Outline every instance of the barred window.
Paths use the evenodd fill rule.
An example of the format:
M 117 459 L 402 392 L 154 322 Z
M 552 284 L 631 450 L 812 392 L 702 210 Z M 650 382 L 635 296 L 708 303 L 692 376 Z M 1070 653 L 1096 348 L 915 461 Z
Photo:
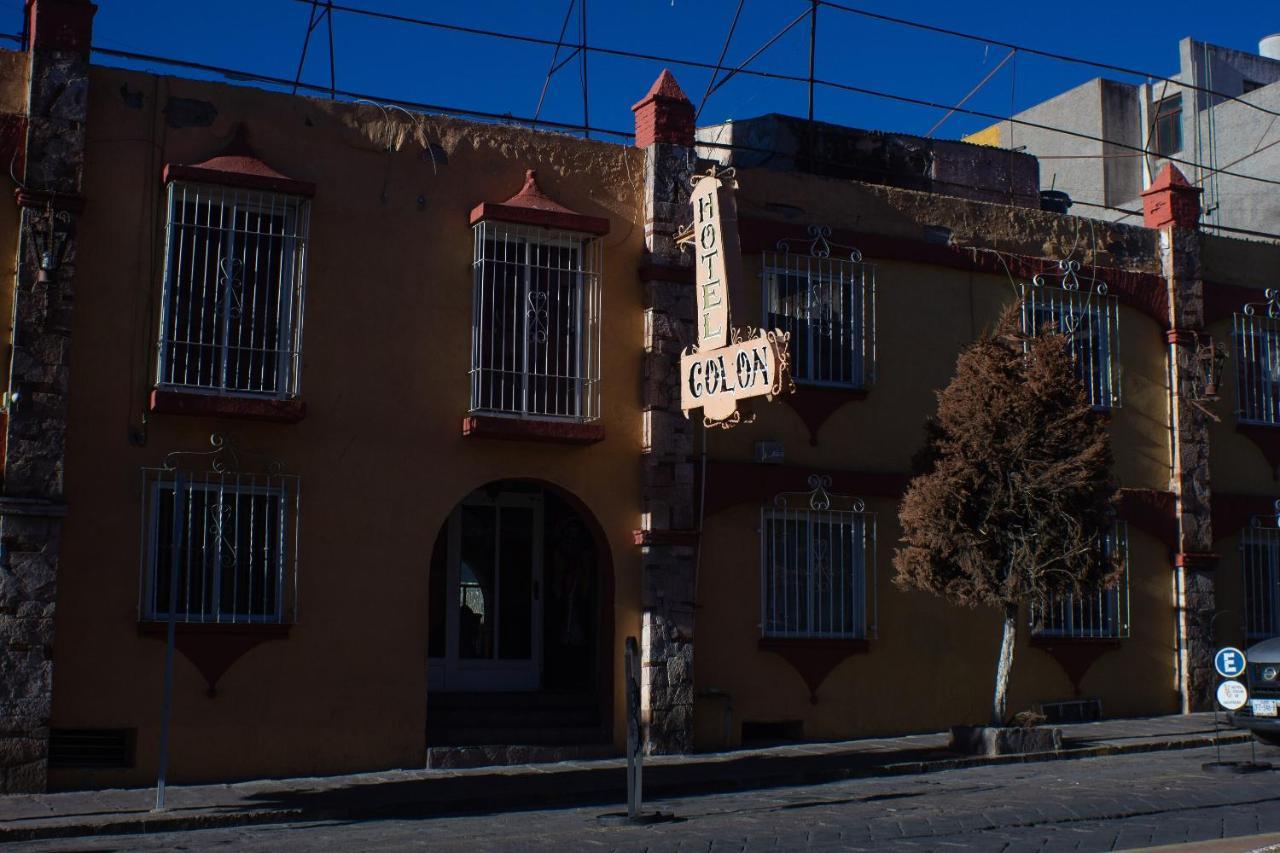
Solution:
M 866 512 L 861 500 L 828 495 L 829 477 L 809 479 L 814 492 L 780 495 L 761 511 L 761 568 L 762 636 L 773 638 L 832 638 L 863 639 L 874 635 L 874 596 L 875 514 Z M 867 578 L 873 579 L 869 595 Z
M 291 398 L 298 393 L 305 261 L 310 202 L 297 196 L 174 181 L 168 184 L 165 267 L 158 346 L 157 384 L 207 392 L 261 395 L 274 398 Z
M 474 272 L 471 368 L 471 411 L 587 421 L 599 418 L 600 340 L 600 240 L 586 234 L 483 220 L 474 226 Z
M 1074 272 L 1080 267 L 1073 261 L 1066 263 L 1067 274 L 1061 288 L 1043 284 L 1039 276 L 1032 284 L 1022 286 L 1022 305 L 1021 322 L 1023 334 L 1033 337 L 1054 330 L 1066 336 L 1078 377 L 1083 384 L 1090 403 L 1097 408 L 1114 408 L 1120 406 L 1119 355 L 1119 306 L 1115 297 L 1107 295 L 1105 285 L 1098 283 L 1093 292 L 1081 291 Z
M 1275 518 L 1256 518 L 1254 524 L 1243 532 L 1240 545 L 1243 581 L 1244 626 L 1248 642 L 1254 643 L 1280 635 L 1280 624 L 1277 620 L 1277 606 L 1280 589 L 1280 530 L 1275 525 Z
M 223 471 L 196 472 L 170 468 L 144 469 L 142 618 L 149 620 L 167 620 L 172 584 L 176 584 L 174 613 L 176 621 L 224 623 L 288 623 L 296 619 L 297 553 L 299 481 L 295 475 L 246 474 Z M 178 539 L 175 560 L 174 536 Z
M 1031 608 L 1032 633 L 1037 636 L 1083 639 L 1120 639 L 1129 637 L 1129 583 L 1127 526 L 1123 523 L 1117 523 L 1111 533 L 1104 537 L 1102 545 L 1106 563 L 1118 557 L 1123 563 L 1122 575 L 1113 586 L 1103 586 L 1079 595 L 1068 593 L 1051 595 L 1042 607 L 1033 604 Z
M 1268 302 L 1268 316 L 1256 316 L 1251 305 L 1245 307 L 1245 311 L 1234 315 L 1233 331 L 1237 388 L 1237 417 L 1242 421 L 1270 425 L 1280 424 L 1280 322 L 1273 315 L 1277 310 L 1274 303 Z
M 763 327 L 789 332 L 793 377 L 798 383 L 850 388 L 866 388 L 875 380 L 875 288 L 874 267 L 861 263 L 861 255 L 855 252 L 847 259 L 829 256 L 829 247 L 824 241 L 815 244 L 817 254 L 801 255 L 783 251 L 765 254 L 763 258 Z

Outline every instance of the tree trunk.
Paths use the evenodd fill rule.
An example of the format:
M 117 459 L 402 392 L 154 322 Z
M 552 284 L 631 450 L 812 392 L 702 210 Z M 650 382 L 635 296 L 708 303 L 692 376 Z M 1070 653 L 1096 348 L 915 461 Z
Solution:
M 1005 604 L 1003 630 L 995 682 L 991 725 L 998 727 L 1003 726 L 1005 722 L 1009 681 L 1014 654 L 1018 608 L 1017 604 Z

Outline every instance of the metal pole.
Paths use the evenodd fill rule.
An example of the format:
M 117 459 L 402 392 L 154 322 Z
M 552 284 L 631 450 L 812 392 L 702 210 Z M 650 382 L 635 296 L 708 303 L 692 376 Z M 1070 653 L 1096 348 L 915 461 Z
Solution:
M 811 0 L 810 27 L 809 62 L 808 73 L 808 121 L 812 122 L 814 118 L 815 61 L 816 49 L 816 26 L 819 0 Z
M 186 474 L 180 470 L 176 474 L 174 484 L 172 539 L 169 571 L 169 589 L 167 619 L 167 637 L 164 670 L 160 746 L 155 811 L 165 810 L 165 799 L 172 702 L 174 652 L 175 648 L 177 591 L 185 499 Z
M 332 0 L 328 0 L 326 13 L 327 17 L 329 52 L 330 80 L 330 96 L 331 100 L 336 100 L 336 72 L 335 68 L 336 62 L 334 54 L 333 11 Z
M 639 817 L 642 797 L 641 792 L 641 743 L 639 723 L 640 700 L 638 662 L 638 644 L 635 637 L 627 637 L 625 649 L 625 665 L 627 716 L 627 802 L 628 818 L 633 820 Z
M 590 125 L 588 103 L 588 74 L 587 61 L 588 57 L 587 42 L 587 0 L 580 0 L 580 42 L 581 46 L 580 61 L 583 102 L 584 132 L 585 138 L 590 138 Z

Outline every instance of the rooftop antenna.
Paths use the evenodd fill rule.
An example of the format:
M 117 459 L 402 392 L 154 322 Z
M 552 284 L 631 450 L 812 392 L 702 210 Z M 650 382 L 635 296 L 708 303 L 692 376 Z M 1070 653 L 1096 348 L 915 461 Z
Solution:
M 312 34 L 323 20 L 327 25 L 330 85 L 330 100 L 336 100 L 336 79 L 334 45 L 333 18 L 333 7 L 332 0 L 311 0 L 311 8 L 307 28 L 295 77 L 292 94 L 297 94 Z

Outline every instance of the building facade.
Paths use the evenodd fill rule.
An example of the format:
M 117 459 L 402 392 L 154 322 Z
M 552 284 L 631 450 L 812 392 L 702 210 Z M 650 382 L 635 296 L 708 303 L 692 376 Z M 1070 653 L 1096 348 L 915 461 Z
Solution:
M 1280 167 L 1280 156 L 1273 144 L 1279 138 L 1272 120 L 1280 104 L 1280 35 L 1262 39 L 1256 55 L 1186 38 L 1179 43 L 1179 69 L 1168 81 L 1134 84 L 1103 78 L 1094 79 L 1014 115 L 1012 122 L 1002 122 L 965 137 L 966 141 L 1028 152 L 1041 160 L 1041 189 L 1066 192 L 1083 216 L 1134 223 L 1141 222 L 1141 193 L 1153 184 L 1163 167 L 1171 162 L 1195 185 L 1203 189 L 1202 226 L 1280 234 L 1280 209 L 1269 184 L 1242 176 L 1272 177 Z
M 666 71 L 637 105 L 634 146 L 88 64 L 93 6 L 75 0 L 35 0 L 27 53 L 0 53 L 0 126 L 19 181 L 15 207 L 0 206 L 10 325 L 0 535 L 0 753 L 5 791 L 151 784 L 158 767 L 166 625 L 176 622 L 170 780 L 198 781 L 617 753 L 624 741 L 624 643 L 638 639 L 645 738 L 650 752 L 730 748 L 760 740 L 838 738 L 928 730 L 986 718 L 1000 628 L 999 613 L 963 610 L 891 585 L 898 505 L 938 389 L 949 380 L 958 351 L 1016 300 L 1030 333 L 1054 319 L 1080 324 L 1073 352 L 1095 405 L 1111 414 L 1121 519 L 1110 541 L 1128 564 L 1122 585 L 1026 615 L 1012 678 L 1010 708 L 1040 707 L 1057 717 L 1172 713 L 1206 706 L 1212 646 L 1277 634 L 1280 309 L 1266 294 L 1280 248 L 1203 233 L 1199 191 L 1170 169 L 1148 191 L 1144 226 L 1089 220 L 1038 210 L 1031 158 L 984 163 L 973 145 L 933 151 L 935 185 L 922 187 L 910 162 L 853 178 L 811 167 L 850 146 L 838 127 L 822 130 L 823 153 L 786 166 L 732 159 L 761 145 L 714 148 L 694 128 L 692 105 Z M 751 408 L 755 419 L 725 432 L 680 412 L 679 356 L 695 337 L 692 258 L 679 244 L 693 174 L 733 166 L 744 281 L 733 323 L 789 331 L 797 392 Z M 1231 354 L 1221 377 L 1201 370 L 1210 337 Z

